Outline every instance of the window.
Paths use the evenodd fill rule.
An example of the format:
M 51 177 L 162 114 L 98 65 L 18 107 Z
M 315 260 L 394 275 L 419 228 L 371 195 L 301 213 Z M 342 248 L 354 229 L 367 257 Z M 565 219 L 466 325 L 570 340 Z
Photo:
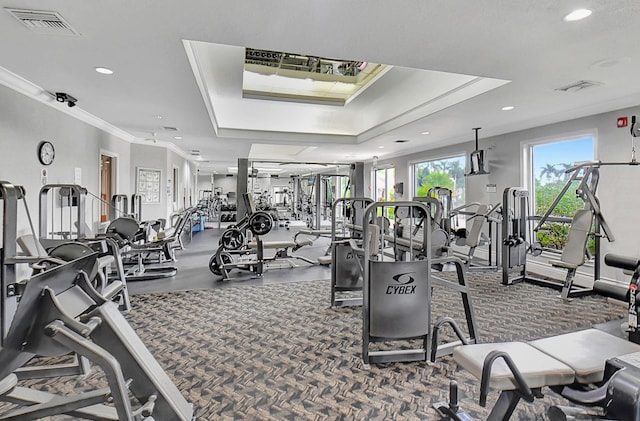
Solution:
M 413 166 L 414 182 L 413 191 L 415 196 L 422 197 L 426 196 L 429 189 L 436 187 L 443 187 L 452 190 L 452 207 L 454 208 L 465 204 L 465 175 L 466 157 L 463 155 L 447 158 L 415 163 Z
M 574 137 L 566 137 L 544 142 L 527 143 L 525 152 L 529 151 L 530 160 L 524 168 L 528 171 L 527 178 L 532 200 L 531 208 L 535 215 L 541 216 L 547 211 L 565 185 L 572 174 L 565 172 L 577 163 L 584 161 L 593 161 L 595 156 L 594 149 L 595 140 L 593 134 Z M 566 243 L 569 228 L 568 224 L 556 223 L 547 223 L 538 232 L 537 238 L 545 248 L 562 249 Z M 572 185 L 551 214 L 554 216 L 572 218 L 576 211 L 584 207 L 584 202 L 573 193 L 577 189 Z
M 387 168 L 383 169 L 375 169 L 375 201 L 394 201 L 395 197 L 394 184 L 395 186 L 395 168 Z
M 382 169 L 374 169 L 374 173 L 375 201 L 395 201 L 395 168 L 384 168 Z M 385 208 L 387 213 L 386 217 L 392 218 L 392 208 Z

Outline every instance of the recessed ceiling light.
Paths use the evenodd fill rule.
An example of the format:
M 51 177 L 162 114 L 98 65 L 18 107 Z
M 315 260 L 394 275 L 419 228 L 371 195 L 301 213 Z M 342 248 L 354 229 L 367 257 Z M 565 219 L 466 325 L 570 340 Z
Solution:
M 516 107 L 512 106 L 505 106 L 501 108 L 501 110 L 506 111 L 512 110 Z
M 174 139 L 179 140 L 183 139 L 183 137 L 181 136 L 174 136 Z
M 159 120 L 163 118 L 161 115 L 154 115 L 153 117 L 154 119 L 158 119 Z
M 428 135 L 431 133 L 429 131 L 425 131 L 420 133 L 423 135 Z
M 409 140 L 403 139 L 399 139 L 394 141 L 396 142 L 394 143 L 404 143 L 409 142 Z
M 114 73 L 111 69 L 103 67 L 97 67 L 96 66 L 95 71 L 101 74 L 107 75 L 111 75 Z
M 577 9 L 566 15 L 563 19 L 563 20 L 568 22 L 581 20 L 591 15 L 593 11 L 586 9 Z
M 377 148 L 382 149 L 386 148 L 384 147 L 386 146 L 380 146 Z

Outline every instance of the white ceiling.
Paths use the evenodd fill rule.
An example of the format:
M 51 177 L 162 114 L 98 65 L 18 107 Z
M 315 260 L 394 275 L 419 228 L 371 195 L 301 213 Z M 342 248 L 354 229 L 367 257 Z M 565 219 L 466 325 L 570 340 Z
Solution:
M 483 0 L 406 0 L 400 3 L 372 0 L 307 2 L 298 0 L 229 2 L 214 0 L 171 1 L 167 0 L 74 2 L 58 0 L 0 0 L 1 6 L 59 12 L 81 35 L 36 35 L 4 11 L 0 15 L 0 66 L 49 92 L 67 92 L 78 99 L 78 110 L 92 114 L 143 142 L 153 134 L 159 141 L 172 142 L 187 154 L 193 149 L 201 150 L 203 168 L 224 171 L 240 157 L 271 160 L 277 148 L 280 159 L 316 162 L 368 160 L 376 154 L 380 159 L 474 139 L 472 127 L 482 127 L 481 138 L 640 104 L 640 3 L 636 0 L 599 1 L 595 0 L 514 0 L 507 2 Z M 242 47 L 254 48 L 388 64 L 394 67 L 348 106 L 301 104 L 242 98 Z M 571 94 L 553 90 L 580 80 L 592 80 L 603 84 Z M 592 8 L 594 14 L 581 22 L 562 22 L 563 15 L 578 7 Z M 109 77 L 94 72 L 96 66 L 110 67 L 115 73 Z M 435 86 L 426 82 L 426 74 L 437 78 Z M 163 126 L 178 127 L 178 133 L 162 130 Z M 478 81 L 465 93 L 467 80 Z M 517 107 L 511 111 L 500 111 L 505 104 Z M 398 139 L 408 139 L 408 143 L 394 143 Z

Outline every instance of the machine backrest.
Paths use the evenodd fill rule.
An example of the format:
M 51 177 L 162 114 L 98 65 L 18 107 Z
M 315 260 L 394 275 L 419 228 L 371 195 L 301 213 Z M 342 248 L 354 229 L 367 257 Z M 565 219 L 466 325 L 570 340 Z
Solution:
M 488 210 L 488 205 L 478 205 L 476 213 L 472 219 L 473 221 L 466 238 L 466 245 L 470 247 L 477 247 L 479 243 L 481 231 L 483 226 L 485 222 L 485 216 Z
M 562 253 L 561 260 L 563 262 L 579 266 L 585 263 L 586 257 L 586 249 L 588 237 L 593 223 L 593 214 L 591 210 L 585 209 L 581 209 L 577 211 L 572 220 L 571 226 L 568 237 L 567 243 Z
M 376 224 L 369 224 L 369 228 L 368 232 L 369 234 L 369 238 L 364 240 L 369 242 L 369 253 L 370 257 L 375 257 L 377 254 L 379 249 L 379 245 L 381 233 L 381 227 Z
M 47 257 L 48 255 L 46 251 L 38 239 L 32 234 L 29 234 L 18 237 L 16 240 L 17 244 L 19 245 L 23 252 L 29 256 L 36 257 Z

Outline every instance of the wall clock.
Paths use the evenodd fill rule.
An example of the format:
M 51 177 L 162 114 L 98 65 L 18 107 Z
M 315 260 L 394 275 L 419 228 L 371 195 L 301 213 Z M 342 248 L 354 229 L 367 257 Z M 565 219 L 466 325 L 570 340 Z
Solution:
M 41 141 L 38 147 L 38 158 L 42 165 L 50 165 L 54 160 L 55 155 L 55 151 L 54 147 L 52 143 L 48 141 Z

